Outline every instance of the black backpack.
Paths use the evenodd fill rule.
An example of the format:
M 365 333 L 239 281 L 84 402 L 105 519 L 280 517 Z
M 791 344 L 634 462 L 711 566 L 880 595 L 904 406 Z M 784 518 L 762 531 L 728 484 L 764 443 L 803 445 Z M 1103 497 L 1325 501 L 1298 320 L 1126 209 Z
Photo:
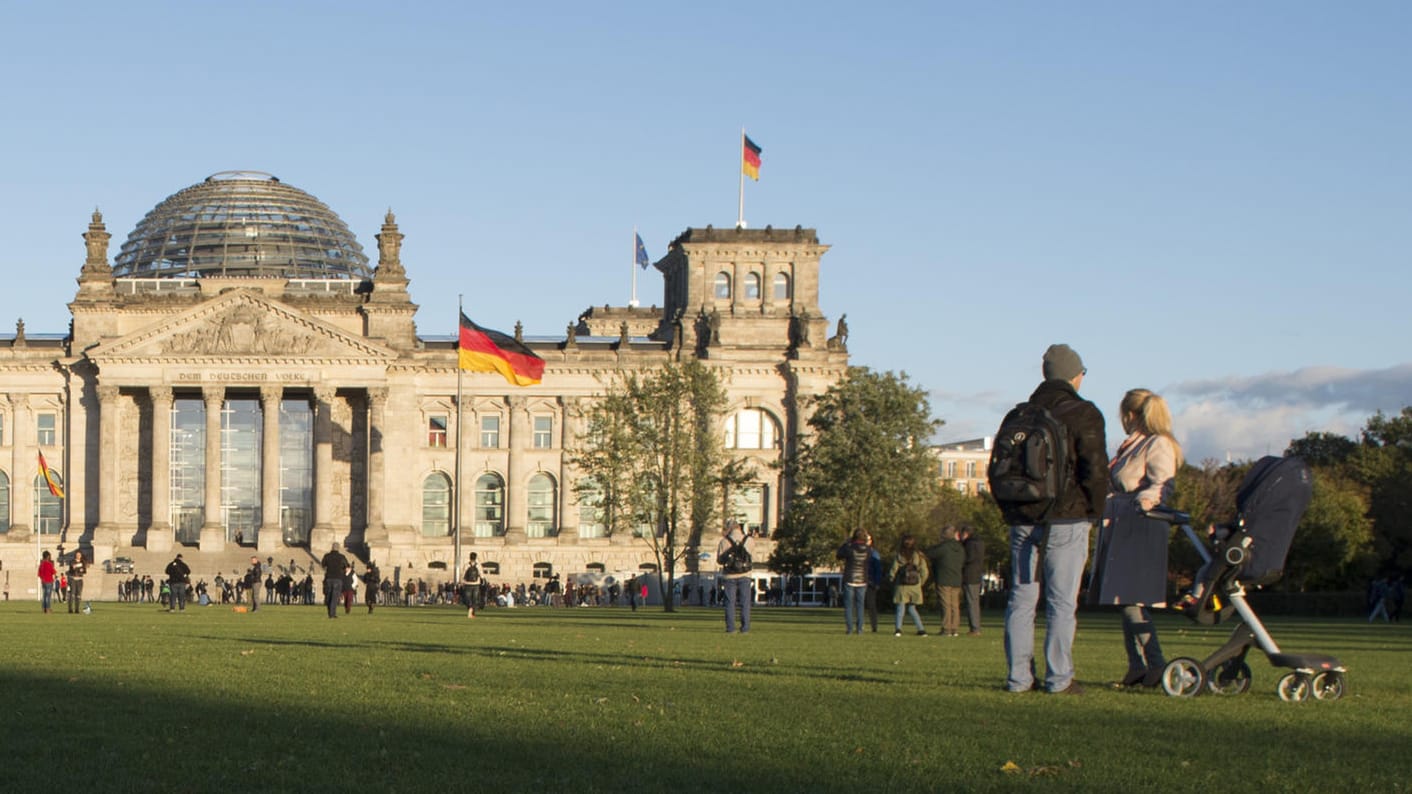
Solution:
M 1071 477 L 1070 436 L 1067 426 L 1044 407 L 1026 401 L 1018 405 L 1005 416 L 996 435 L 988 472 L 989 487 L 995 500 L 1007 515 L 1014 515 L 1034 523 L 1042 522 L 1063 494 Z
M 727 574 L 740 574 L 747 573 L 753 570 L 753 558 L 743 543 L 728 537 L 727 541 L 730 545 L 719 556 L 718 563 Z

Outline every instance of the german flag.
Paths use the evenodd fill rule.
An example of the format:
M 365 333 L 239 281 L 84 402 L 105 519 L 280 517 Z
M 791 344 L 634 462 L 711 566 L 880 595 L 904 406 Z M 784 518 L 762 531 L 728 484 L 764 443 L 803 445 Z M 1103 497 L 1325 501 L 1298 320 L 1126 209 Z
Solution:
M 498 372 L 512 384 L 519 386 L 526 386 L 540 383 L 544 368 L 544 361 L 526 346 L 512 337 L 501 332 L 482 328 L 461 313 L 458 346 L 460 370 L 483 372 Z
M 65 495 L 56 478 L 47 465 L 47 463 L 41 451 L 37 453 L 40 471 L 46 482 L 48 489 L 52 495 L 58 498 L 63 499 Z
M 742 133 L 743 144 L 742 157 L 742 172 L 758 182 L 761 163 L 760 155 L 763 150 L 747 136 Z

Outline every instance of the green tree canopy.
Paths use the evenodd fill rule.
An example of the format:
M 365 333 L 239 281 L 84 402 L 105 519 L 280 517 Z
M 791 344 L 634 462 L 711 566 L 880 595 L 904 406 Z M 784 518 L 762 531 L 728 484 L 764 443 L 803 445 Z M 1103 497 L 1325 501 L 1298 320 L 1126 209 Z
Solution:
M 930 407 L 924 391 L 908 384 L 906 374 L 878 373 L 862 367 L 850 367 L 844 378 L 817 399 L 808 423 L 811 432 L 800 441 L 796 453 L 784 462 L 797 492 L 778 536 L 771 568 L 790 573 L 799 565 L 831 563 L 834 549 L 858 526 L 872 531 L 879 550 L 886 555 L 900 532 L 925 527 L 938 485 L 936 462 L 927 444 L 941 422 L 930 417 Z

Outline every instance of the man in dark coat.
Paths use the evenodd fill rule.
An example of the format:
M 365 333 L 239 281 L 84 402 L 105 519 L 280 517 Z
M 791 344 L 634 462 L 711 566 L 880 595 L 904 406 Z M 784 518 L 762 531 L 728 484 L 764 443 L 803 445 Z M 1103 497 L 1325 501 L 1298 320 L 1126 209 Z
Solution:
M 979 636 L 981 632 L 981 607 L 980 602 L 985 566 L 985 548 L 983 539 L 977 535 L 972 527 L 963 525 L 961 529 L 961 536 L 964 553 L 964 560 L 962 572 L 962 587 L 969 627 L 968 636 Z
M 344 577 L 349 567 L 347 558 L 342 554 L 338 543 L 333 543 L 330 552 L 325 554 L 321 561 L 324 571 L 324 595 L 329 618 L 334 620 L 337 616 L 337 608 L 342 598 L 342 593 L 344 582 Z
M 1012 550 L 1011 588 L 1005 616 L 1005 642 L 1008 671 L 1005 689 L 1017 693 L 1037 688 L 1034 660 L 1034 625 L 1041 586 L 1046 600 L 1045 687 L 1052 694 L 1083 694 L 1083 689 L 1074 679 L 1072 645 L 1076 630 L 1077 596 L 1089 548 L 1089 536 L 1095 522 L 1101 517 L 1109 486 L 1104 419 L 1098 408 L 1077 394 L 1087 372 L 1079 355 L 1066 344 L 1051 345 L 1042 358 L 1043 381 L 1034 391 L 1027 404 L 1044 408 L 1067 430 L 1067 464 L 1057 497 L 1038 523 L 1027 518 L 1025 504 L 998 504 L 1010 525 L 1010 546 Z M 1043 576 L 1038 576 L 1042 556 Z
M 952 525 L 942 529 L 940 542 L 928 549 L 927 554 L 931 568 L 933 584 L 938 600 L 941 618 L 941 636 L 957 636 L 959 632 L 959 621 L 965 551 L 960 541 L 958 529 Z
M 168 565 L 165 570 L 170 590 L 167 612 L 172 612 L 174 605 L 178 605 L 178 611 L 184 610 L 187 602 L 187 586 L 189 582 L 191 572 L 189 566 L 184 562 L 183 555 L 179 553 Z

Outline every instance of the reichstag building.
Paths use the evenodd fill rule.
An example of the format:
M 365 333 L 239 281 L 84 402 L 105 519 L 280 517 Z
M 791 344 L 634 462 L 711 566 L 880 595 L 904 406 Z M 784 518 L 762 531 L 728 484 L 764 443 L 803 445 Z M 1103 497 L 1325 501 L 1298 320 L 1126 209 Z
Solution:
M 819 304 L 821 245 L 813 229 L 686 229 L 652 267 L 663 276 L 660 307 L 592 305 L 553 335 L 514 334 L 547 362 L 541 384 L 517 388 L 495 374 L 465 374 L 459 404 L 456 338 L 418 334 L 409 270 L 399 258 L 403 237 L 391 211 L 377 232 L 375 264 L 338 215 L 311 194 L 262 172 L 222 172 L 172 194 L 147 214 L 110 259 L 110 233 L 96 210 L 83 236 L 86 246 L 68 332 L 0 335 L 0 558 L 7 572 L 33 572 L 38 549 L 83 548 L 96 563 L 86 590 L 111 599 L 118 576 L 102 574 L 103 562 L 125 556 L 154 576 L 180 550 L 198 576 L 235 570 L 252 554 L 306 565 L 337 541 L 392 574 L 436 580 L 454 576 L 455 548 L 475 552 L 494 581 L 516 583 L 581 572 L 634 572 L 656 568 L 648 540 L 633 533 L 608 535 L 592 492 L 582 492 L 570 460 L 588 405 L 618 374 L 696 357 L 719 371 L 731 401 L 720 428 L 730 453 L 754 461 L 759 481 L 735 494 L 730 509 L 765 538 L 777 526 L 789 488 L 772 464 L 788 453 L 805 426 L 809 400 L 841 377 L 848 363 L 843 322 L 832 329 Z M 42 454 L 63 497 L 52 494 L 38 463 Z M 9 586 L 18 598 L 28 585 Z

